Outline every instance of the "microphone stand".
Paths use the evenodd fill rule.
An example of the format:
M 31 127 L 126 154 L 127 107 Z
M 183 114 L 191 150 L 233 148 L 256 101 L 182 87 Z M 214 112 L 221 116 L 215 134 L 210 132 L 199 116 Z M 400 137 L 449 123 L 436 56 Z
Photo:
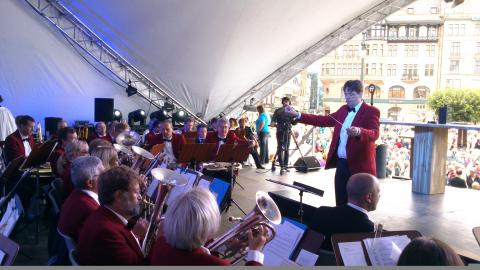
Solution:
M 296 189 L 299 191 L 300 201 L 298 213 L 298 215 L 300 219 L 300 223 L 303 223 L 304 210 L 303 209 L 303 196 L 304 192 L 310 193 L 318 196 L 323 197 L 324 191 L 319 189 L 318 189 L 296 182 L 295 181 L 293 185 L 281 182 L 276 180 L 270 179 L 266 179 L 266 181 Z

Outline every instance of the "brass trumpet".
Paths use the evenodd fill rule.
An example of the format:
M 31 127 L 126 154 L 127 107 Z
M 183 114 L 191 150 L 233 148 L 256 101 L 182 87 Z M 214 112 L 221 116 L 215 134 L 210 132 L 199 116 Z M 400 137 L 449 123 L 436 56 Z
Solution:
M 230 260 L 231 264 L 235 264 L 241 260 L 246 256 L 246 251 L 241 249 L 241 245 L 228 245 L 231 241 L 236 240 L 239 242 L 244 242 L 248 239 L 247 234 L 250 229 L 254 230 L 260 226 L 264 226 L 268 228 L 269 232 L 267 243 L 271 241 L 275 236 L 276 232 L 272 224 L 277 225 L 281 223 L 281 214 L 277 206 L 271 197 L 266 193 L 262 191 L 258 191 L 256 194 L 256 207 L 242 219 L 240 223 L 230 229 L 223 235 L 217 238 L 206 247 L 212 252 L 218 253 L 220 258 Z M 239 219 L 232 217 L 228 219 L 231 221 Z
M 173 187 L 178 186 L 182 186 L 187 184 L 188 180 L 185 176 L 178 173 L 177 172 L 162 168 L 156 168 L 151 171 L 152 176 L 159 181 L 159 185 L 157 189 L 157 194 L 155 202 L 155 206 L 152 214 L 150 218 L 150 222 L 142 245 L 142 250 L 146 258 L 147 257 L 153 246 L 154 241 L 157 239 L 158 233 L 158 229 L 161 218 L 161 214 L 163 210 L 166 200 L 169 194 Z

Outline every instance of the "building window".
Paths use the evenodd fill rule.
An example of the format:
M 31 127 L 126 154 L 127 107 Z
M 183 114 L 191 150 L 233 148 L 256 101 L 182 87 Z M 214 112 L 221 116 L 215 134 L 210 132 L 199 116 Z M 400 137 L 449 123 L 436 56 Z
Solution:
M 448 35 L 454 36 L 465 35 L 465 24 L 452 24 L 448 25 L 448 32 L 447 30 Z
M 436 7 L 431 7 L 430 12 L 432 14 L 438 14 L 438 8 Z
M 413 98 L 418 99 L 426 99 L 428 97 L 430 90 L 428 87 L 424 86 L 419 86 L 414 89 Z
M 371 75 L 376 75 L 377 71 L 377 68 L 376 63 L 372 63 L 371 66 Z
M 364 69 L 365 75 L 369 75 L 369 65 L 367 62 L 365 65 L 365 71 Z
M 418 56 L 418 52 L 419 46 L 417 45 L 405 45 L 405 56 L 410 57 L 416 57 Z
M 377 56 L 377 49 L 378 45 L 377 44 L 373 44 L 372 47 L 372 54 L 370 55 L 374 56 Z
M 437 37 L 437 27 L 435 26 L 431 26 L 429 27 L 428 28 L 428 36 L 431 37 Z
M 408 8 L 407 10 L 407 14 L 414 14 L 414 8 Z
M 375 90 L 374 97 L 376 98 L 380 98 L 381 96 L 381 92 L 382 92 L 380 87 L 379 86 L 375 86 Z M 370 97 L 371 95 L 369 91 L 369 85 L 366 85 L 364 89 L 364 93 L 367 93 Z
M 387 76 L 396 76 L 396 64 L 388 64 L 387 67 Z
M 399 45 L 388 45 L 388 56 L 395 57 L 393 56 L 397 56 L 398 46 Z
M 452 42 L 451 44 L 451 48 L 450 53 L 452 57 L 458 57 L 460 54 L 460 42 Z
M 398 28 L 396 27 L 390 27 L 388 31 L 389 31 L 388 36 L 391 37 L 398 37 Z
M 459 73 L 459 60 L 450 60 L 450 64 L 449 71 L 452 73 Z
M 476 54 L 480 54 L 480 42 L 476 42 L 476 48 L 475 52 Z
M 425 76 L 433 76 L 434 68 L 434 64 L 426 64 L 425 67 Z
M 417 27 L 413 26 L 409 26 L 408 29 L 408 37 L 417 37 Z
M 403 67 L 403 71 L 402 80 L 417 80 L 418 78 L 418 65 L 416 64 L 404 64 Z
M 475 60 L 474 69 L 474 74 L 479 75 L 480 75 L 480 60 Z
M 405 97 L 405 89 L 401 86 L 397 86 L 399 85 L 390 87 L 389 92 L 389 98 L 396 99 L 404 99 Z
M 459 79 L 447 79 L 446 82 L 446 87 L 449 88 L 460 88 L 461 86 L 461 80 Z
M 435 45 L 426 45 L 426 56 L 432 57 L 435 56 Z

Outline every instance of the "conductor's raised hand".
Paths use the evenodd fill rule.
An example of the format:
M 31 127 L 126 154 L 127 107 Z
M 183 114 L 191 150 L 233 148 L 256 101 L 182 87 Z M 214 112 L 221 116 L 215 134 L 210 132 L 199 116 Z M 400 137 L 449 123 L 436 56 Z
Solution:
M 284 115 L 292 117 L 296 117 L 295 118 L 299 116 L 299 114 L 294 108 L 289 105 L 286 105 L 284 108 Z
M 347 135 L 351 137 L 357 137 L 361 135 L 361 129 L 358 127 L 349 127 L 351 128 L 347 128 Z

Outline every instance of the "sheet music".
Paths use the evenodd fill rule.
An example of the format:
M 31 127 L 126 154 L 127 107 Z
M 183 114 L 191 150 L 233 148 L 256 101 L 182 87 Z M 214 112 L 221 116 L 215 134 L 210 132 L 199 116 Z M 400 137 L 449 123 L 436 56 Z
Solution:
M 338 243 L 340 254 L 345 266 L 367 266 L 367 264 L 362 246 L 361 242 L 357 241 L 355 242 L 342 242 Z
M 154 196 L 154 192 L 157 190 L 159 183 L 160 183 L 158 179 L 153 178 L 150 184 L 147 189 L 147 194 L 150 198 L 154 199 L 153 194 Z
M 197 187 L 205 188 L 205 189 L 209 190 L 210 185 L 210 181 L 208 181 L 204 179 L 200 179 L 199 183 L 198 183 Z
M 318 258 L 318 255 L 303 249 L 302 249 L 297 257 L 297 258 L 295 261 L 297 264 L 304 267 L 309 266 L 315 266 L 315 264 Z
M 365 244 L 369 258 L 372 263 L 372 266 L 394 266 L 396 265 L 401 252 L 411 240 L 405 235 L 399 236 L 394 236 L 375 238 L 369 238 L 363 240 Z
M 0 222 L 0 233 L 8 238 L 11 233 L 12 232 L 15 225 L 18 220 L 20 215 L 19 210 L 17 207 L 17 202 L 15 197 L 13 197 L 8 203 L 4 214 Z
M 287 258 L 283 258 L 283 259 L 280 265 L 283 266 L 302 266 L 297 263 Z
M 304 230 L 298 227 L 287 221 L 285 221 L 279 225 L 274 225 L 276 232 L 276 237 L 266 245 L 263 251 L 265 255 L 264 264 L 266 266 L 279 266 L 285 258 L 289 258 L 303 236 Z
M 181 194 L 182 194 L 192 189 L 197 177 L 197 174 L 186 171 L 187 172 L 182 172 L 182 170 L 180 169 L 175 170 L 186 177 L 188 181 L 186 185 L 182 186 L 175 186 L 171 191 L 169 196 L 168 197 L 166 204 L 169 205 Z

